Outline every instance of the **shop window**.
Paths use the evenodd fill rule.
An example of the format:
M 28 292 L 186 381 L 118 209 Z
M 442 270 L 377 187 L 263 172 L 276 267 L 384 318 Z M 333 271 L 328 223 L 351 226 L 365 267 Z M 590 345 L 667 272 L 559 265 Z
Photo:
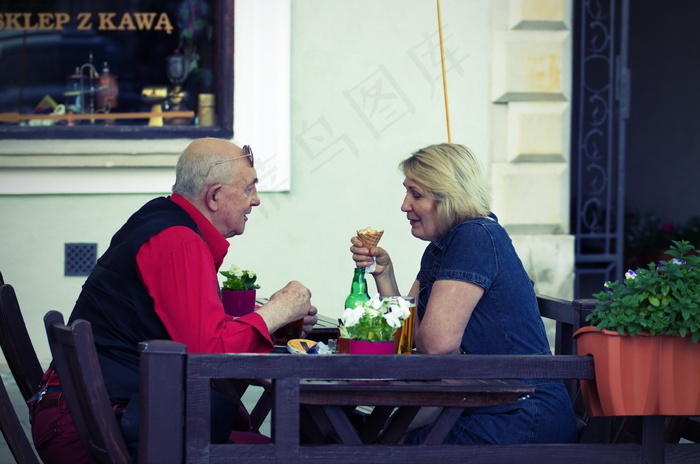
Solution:
M 177 138 L 209 136 L 232 137 L 233 130 L 233 0 L 131 0 L 123 2 L 108 0 L 0 0 L 0 138 L 63 138 Z

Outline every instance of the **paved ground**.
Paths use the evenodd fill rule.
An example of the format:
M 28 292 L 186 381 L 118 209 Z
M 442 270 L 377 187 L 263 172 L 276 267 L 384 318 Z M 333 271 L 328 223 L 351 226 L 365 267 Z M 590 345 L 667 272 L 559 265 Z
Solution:
M 0 374 L 11 398 L 16 411 L 26 431 L 27 435 L 31 440 L 30 426 L 28 416 L 28 409 L 19 391 L 11 373 L 7 367 L 1 367 Z M 0 464 L 14 464 L 15 461 L 5 441 L 4 437 L 0 433 Z M 251 391 L 244 396 L 243 400 L 249 410 L 251 410 L 257 400 L 257 396 L 259 396 L 261 389 L 251 388 Z M 270 434 L 270 419 L 268 415 L 267 420 L 261 428 L 261 432 L 269 436 Z

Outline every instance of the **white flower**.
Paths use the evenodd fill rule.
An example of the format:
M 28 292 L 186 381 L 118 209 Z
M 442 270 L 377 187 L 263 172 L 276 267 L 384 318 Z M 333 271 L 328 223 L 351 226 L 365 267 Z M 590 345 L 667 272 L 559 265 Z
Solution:
M 249 271 L 245 271 L 245 274 L 248 276 L 246 277 L 253 279 L 251 278 L 255 277 L 255 274 L 253 272 Z
M 402 321 L 395 312 L 389 312 L 383 315 L 383 316 L 389 326 L 396 328 L 398 328 L 402 326 Z
M 379 311 L 382 306 L 382 300 L 378 292 L 377 294 L 373 296 L 370 300 L 365 303 L 365 306 Z
M 345 327 L 353 326 L 358 323 L 360 319 L 364 313 L 364 309 L 362 305 L 359 305 L 354 308 L 346 308 L 342 316 L 343 324 Z
M 402 319 L 407 319 L 410 315 L 410 305 L 408 301 L 403 298 L 399 297 L 391 303 L 390 312 L 394 314 L 397 318 Z
M 372 319 L 379 317 L 382 313 L 381 311 L 368 307 L 364 309 L 365 314 L 366 314 Z
M 633 279 L 637 277 L 637 273 L 634 271 L 630 269 L 625 274 L 625 278 L 628 279 Z
M 235 276 L 240 278 L 241 277 L 243 276 L 244 271 L 240 268 L 235 265 L 232 265 L 230 268 L 229 272 Z

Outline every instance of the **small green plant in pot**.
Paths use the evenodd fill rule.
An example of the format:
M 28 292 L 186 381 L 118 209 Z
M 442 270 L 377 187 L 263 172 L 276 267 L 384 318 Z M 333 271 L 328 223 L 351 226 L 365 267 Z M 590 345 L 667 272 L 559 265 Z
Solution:
M 242 269 L 234 265 L 230 269 L 229 271 L 220 271 L 220 274 L 227 278 L 223 283 L 222 288 L 224 290 L 255 290 L 261 287 L 256 283 L 257 275 L 250 271 Z
M 256 274 L 250 271 L 242 269 L 234 265 L 227 271 L 220 271 L 220 274 L 227 278 L 222 285 L 222 302 L 226 313 L 235 317 L 240 317 L 251 313 L 255 310 L 256 292 L 260 287 L 256 282 L 257 278 Z
M 395 342 L 394 335 L 397 329 L 401 328 L 410 315 L 410 303 L 402 297 L 393 297 L 381 298 L 378 293 L 371 299 L 352 308 L 346 308 L 341 318 L 342 322 L 340 329 L 341 336 L 350 338 L 349 342 L 350 354 L 395 354 Z
M 403 325 L 404 321 L 410 316 L 409 302 L 399 296 L 393 299 L 382 299 L 378 293 L 369 300 L 352 308 L 346 308 L 342 316 L 343 326 L 349 337 L 363 341 L 393 341 L 394 332 Z

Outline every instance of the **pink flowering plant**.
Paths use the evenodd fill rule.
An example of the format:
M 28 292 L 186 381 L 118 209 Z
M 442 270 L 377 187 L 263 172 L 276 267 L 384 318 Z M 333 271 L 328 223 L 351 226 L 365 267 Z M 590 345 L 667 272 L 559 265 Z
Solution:
M 672 257 L 671 260 L 648 264 L 647 268 L 628 270 L 623 281 L 605 282 L 606 290 L 594 295 L 598 300 L 594 309 L 586 319 L 599 329 L 606 329 L 633 336 L 644 332 L 652 335 L 665 334 L 677 334 L 683 337 L 691 337 L 693 342 L 700 340 L 700 256 L 694 246 L 687 241 L 674 241 L 666 254 Z
M 234 265 L 227 271 L 220 271 L 220 274 L 227 278 L 223 283 L 222 288 L 224 290 L 253 290 L 261 288 L 256 282 L 257 277 L 256 274 L 248 270 L 244 270 Z
M 671 221 L 663 219 L 651 213 L 643 215 L 635 213 L 628 213 L 625 218 L 625 246 L 638 253 L 643 252 L 661 251 L 666 249 L 672 240 L 678 240 L 684 238 L 680 233 L 682 227 L 678 226 Z
M 369 300 L 352 308 L 346 308 L 341 319 L 343 323 L 342 328 L 348 337 L 366 341 L 392 341 L 394 332 L 403 325 L 404 321 L 410 316 L 410 306 L 408 301 L 401 297 L 381 298 L 378 293 Z
M 625 215 L 625 245 L 631 252 L 639 254 L 666 250 L 669 243 L 675 240 L 686 240 L 692 245 L 700 248 L 700 216 L 693 216 L 684 222 L 667 220 L 650 213 L 644 215 L 634 212 L 630 212 Z

